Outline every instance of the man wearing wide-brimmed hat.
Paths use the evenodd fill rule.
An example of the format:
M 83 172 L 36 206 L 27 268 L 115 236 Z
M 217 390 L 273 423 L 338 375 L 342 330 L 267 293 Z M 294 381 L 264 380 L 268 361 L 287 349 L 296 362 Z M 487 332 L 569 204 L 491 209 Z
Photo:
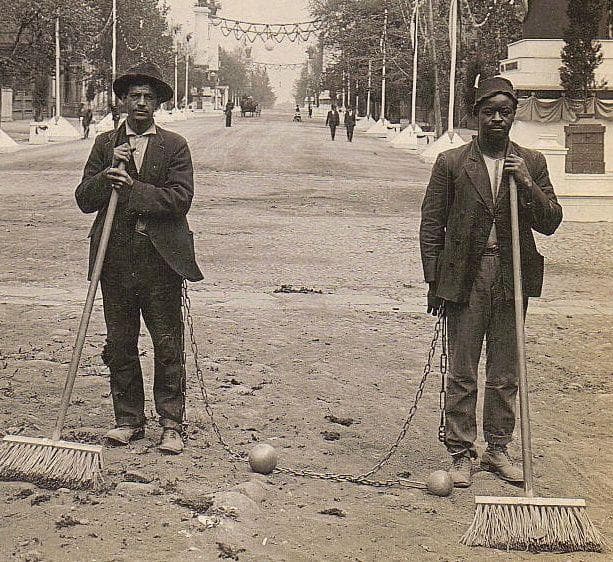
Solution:
M 477 455 L 475 444 L 476 434 L 477 372 L 484 336 L 486 340 L 486 376 L 483 411 L 483 432 L 487 447 L 481 458 L 481 467 L 496 474 L 504 480 L 517 484 L 523 481 L 522 469 L 510 460 L 507 448 L 514 430 L 518 376 L 516 354 L 509 175 L 513 175 L 518 189 L 519 209 L 519 231 L 524 307 L 529 297 L 540 296 L 543 279 L 543 257 L 538 253 L 532 231 L 552 235 L 561 222 L 562 213 L 549 178 L 545 157 L 539 152 L 522 147 L 510 141 L 509 136 L 518 102 L 512 83 L 501 77 L 493 77 L 479 82 L 473 111 L 478 119 L 478 135 L 469 144 L 441 153 L 435 163 L 423 202 L 420 241 L 425 280 L 429 283 L 427 311 L 436 314 L 444 303 L 448 324 L 450 366 L 446 391 L 446 446 L 452 457 L 451 473 L 456 487 L 470 487 L 472 461 Z
M 97 213 L 90 234 L 90 277 L 112 189 L 118 190 L 119 199 L 102 271 L 101 284 L 107 336 L 102 358 L 109 368 L 116 426 L 106 434 L 109 441 L 123 445 L 144 436 L 145 424 L 143 379 L 139 359 L 138 342 L 141 314 L 151 336 L 154 348 L 154 401 L 163 431 L 159 449 L 168 453 L 180 453 L 184 446 L 181 433 L 185 406 L 185 370 L 183 362 L 183 329 L 181 309 L 181 293 L 183 280 L 197 281 L 203 278 L 195 259 L 193 238 L 186 218 L 193 196 L 193 170 L 190 152 L 186 140 L 178 134 L 159 128 L 154 121 L 154 111 L 173 96 L 173 90 L 163 79 L 159 68 L 154 63 L 144 62 L 131 68 L 115 80 L 113 88 L 128 116 L 117 130 L 101 134 L 97 137 L 85 167 L 82 180 L 76 191 L 76 200 L 83 213 Z

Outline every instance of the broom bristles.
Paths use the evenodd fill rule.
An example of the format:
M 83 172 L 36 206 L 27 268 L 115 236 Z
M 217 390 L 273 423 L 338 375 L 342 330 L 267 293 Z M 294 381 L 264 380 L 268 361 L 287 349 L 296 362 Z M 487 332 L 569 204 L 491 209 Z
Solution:
M 40 438 L 30 438 L 19 436 L 5 436 L 0 443 L 0 480 L 21 481 L 31 482 L 46 488 L 55 489 L 63 487 L 75 489 L 98 488 L 102 483 L 102 447 L 63 441 L 56 441 Z
M 468 546 L 480 546 L 505 550 L 521 550 L 535 552 L 571 552 L 575 551 L 600 552 L 604 549 L 604 540 L 589 518 L 583 501 L 558 499 L 536 498 L 496 498 L 497 502 L 489 503 L 482 501 L 476 503 L 475 515 L 472 524 L 459 542 Z M 506 499 L 510 501 L 499 501 Z

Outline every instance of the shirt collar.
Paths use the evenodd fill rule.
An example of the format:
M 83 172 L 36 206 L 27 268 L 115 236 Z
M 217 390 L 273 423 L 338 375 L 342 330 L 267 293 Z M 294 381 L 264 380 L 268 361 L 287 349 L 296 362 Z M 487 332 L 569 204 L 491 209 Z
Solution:
M 129 136 L 144 136 L 153 135 L 157 134 L 157 129 L 155 123 L 152 123 L 150 127 L 141 134 L 140 135 L 133 130 L 130 126 L 126 119 L 126 135 Z

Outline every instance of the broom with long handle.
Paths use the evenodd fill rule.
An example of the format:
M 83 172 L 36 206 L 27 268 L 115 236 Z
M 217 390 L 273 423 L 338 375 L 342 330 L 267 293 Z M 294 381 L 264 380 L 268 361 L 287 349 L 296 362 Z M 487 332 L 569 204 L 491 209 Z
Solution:
M 33 482 L 42 486 L 52 488 L 64 487 L 73 488 L 86 488 L 95 487 L 102 482 L 102 447 L 60 440 L 65 421 L 98 286 L 118 200 L 118 192 L 112 189 L 86 299 L 67 376 L 64 387 L 57 419 L 51 438 L 33 438 L 17 435 L 6 435 L 0 444 L 0 480 L 20 480 Z M 118 167 L 125 170 L 125 163 L 121 162 Z
M 515 320 L 519 390 L 521 436 L 523 461 L 524 497 L 509 497 L 479 496 L 475 497 L 476 509 L 472 524 L 460 541 L 469 546 L 482 546 L 501 549 L 529 550 L 534 552 L 549 551 L 557 552 L 586 551 L 600 552 L 604 546 L 603 539 L 586 514 L 586 502 L 582 499 L 552 498 L 535 497 L 533 487 L 533 472 L 524 326 L 524 301 L 522 287 L 517 188 L 515 178 L 509 175 L 510 197 Z

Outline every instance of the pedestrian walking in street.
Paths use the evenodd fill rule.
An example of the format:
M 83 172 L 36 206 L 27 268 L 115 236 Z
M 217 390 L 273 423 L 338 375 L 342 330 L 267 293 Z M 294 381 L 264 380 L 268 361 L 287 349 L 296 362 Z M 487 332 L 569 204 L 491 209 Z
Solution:
M 230 101 L 229 100 L 226 104 L 224 112 L 225 114 L 225 126 L 227 127 L 231 127 L 232 121 L 232 112 L 234 107 L 234 103 Z
M 344 123 L 346 127 L 347 138 L 348 142 L 352 142 L 354 130 L 356 123 L 357 118 L 355 108 L 349 107 L 345 113 L 344 119 Z
M 340 119 L 339 114 L 335 105 L 332 105 L 330 110 L 328 111 L 325 124 L 330 128 L 331 138 L 334 142 L 335 138 L 336 127 L 340 124 Z
M 483 434 L 488 447 L 481 458 L 481 467 L 496 474 L 505 481 L 519 483 L 523 481 L 522 469 L 511 461 L 507 449 L 514 431 L 518 373 L 516 354 L 509 178 L 514 176 L 518 191 L 521 262 L 525 311 L 530 297 L 540 296 L 543 279 L 543 257 L 538 253 L 532 230 L 547 235 L 553 234 L 562 220 L 562 211 L 549 178 L 545 157 L 539 152 L 522 147 L 509 140 L 509 132 L 515 117 L 517 98 L 511 82 L 501 77 L 481 80 L 476 92 L 474 112 L 478 120 L 478 136 L 467 144 L 440 154 L 435 163 L 422 205 L 420 236 L 421 254 L 425 279 L 429 286 L 427 311 L 436 315 L 442 305 L 447 316 L 450 369 L 446 389 L 446 446 L 452 458 L 451 474 L 456 487 L 469 487 L 472 482 L 472 461 L 477 458 L 476 439 L 477 372 L 484 336 L 486 340 L 486 377 L 483 411 Z
M 91 107 L 87 106 L 83 111 L 82 120 L 83 135 L 83 139 L 87 139 L 89 135 L 90 130 L 90 126 L 93 119 L 93 113 Z
M 187 143 L 180 135 L 158 127 L 154 121 L 154 111 L 173 96 L 173 89 L 163 79 L 157 65 L 145 61 L 133 67 L 114 81 L 113 88 L 128 116 L 117 130 L 104 133 L 97 137 L 84 170 L 82 181 L 76 189 L 76 201 L 84 213 L 97 213 L 90 234 L 90 277 L 97 252 L 111 191 L 117 190 L 119 199 L 101 276 L 104 315 L 107 333 L 102 359 L 109 368 L 116 426 L 105 435 L 109 441 L 123 445 L 143 436 L 145 431 L 144 390 L 138 347 L 141 314 L 152 339 L 154 350 L 154 373 L 153 396 L 163 431 L 159 447 L 163 452 L 179 454 L 183 449 L 182 430 L 185 408 L 185 368 L 183 360 L 183 330 L 181 302 L 183 280 L 197 281 L 203 278 L 195 259 L 193 239 L 186 218 L 194 193 L 192 160 Z
M 311 119 L 313 114 L 313 109 L 311 104 L 309 102 L 308 109 L 308 115 L 309 119 Z

